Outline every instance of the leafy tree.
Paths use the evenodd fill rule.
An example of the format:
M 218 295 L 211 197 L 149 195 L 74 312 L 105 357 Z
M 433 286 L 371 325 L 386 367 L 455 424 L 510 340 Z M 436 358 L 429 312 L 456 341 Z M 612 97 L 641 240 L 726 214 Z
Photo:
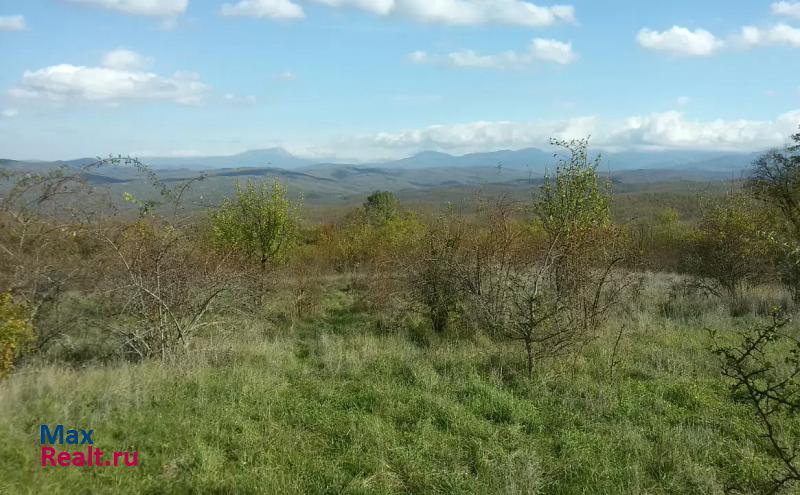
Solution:
M 383 224 L 399 215 L 399 201 L 393 193 L 388 191 L 374 191 L 367 199 L 363 206 L 365 214 L 369 222 L 373 224 Z
M 776 207 L 784 216 L 786 220 L 796 233 L 800 232 L 800 132 L 791 136 L 791 143 L 782 150 L 777 149 L 769 151 L 760 157 L 755 163 L 749 179 L 749 187 L 756 197 Z
M 768 264 L 764 259 L 764 254 L 769 252 L 771 246 L 765 230 L 769 220 L 762 210 L 756 207 L 748 196 L 740 193 L 729 195 L 722 201 L 709 207 L 701 219 L 697 230 L 690 241 L 690 271 L 700 277 L 710 279 L 733 299 L 737 297 L 743 285 L 760 280 L 768 270 Z
M 283 258 L 297 238 L 298 230 L 298 205 L 291 202 L 287 197 L 286 187 L 277 181 L 256 183 L 249 181 L 243 186 L 237 182 L 234 198 L 225 199 L 213 216 L 213 225 L 215 240 L 222 246 L 237 249 L 247 254 L 256 256 L 263 270 L 269 262 L 274 262 Z
M 533 269 L 518 270 L 513 280 L 508 334 L 525 345 L 528 373 L 532 372 L 534 358 L 554 356 L 580 350 L 584 344 L 595 337 L 596 331 L 629 282 L 627 277 L 616 275 L 613 269 L 621 260 L 613 240 L 622 236 L 612 225 L 610 213 L 610 186 L 596 173 L 601 158 L 589 159 L 588 138 L 568 141 L 552 140 L 552 144 L 562 147 L 568 156 L 559 158 L 554 176 L 546 177 L 531 207 L 544 233 L 547 242 Z
M 456 267 L 471 311 L 476 314 L 483 327 L 495 334 L 521 343 L 525 351 L 527 373 L 532 374 L 535 362 L 543 358 L 554 357 L 578 351 L 593 337 L 627 282 L 626 277 L 613 269 L 620 260 L 612 241 L 617 233 L 610 222 L 610 190 L 597 173 L 598 161 L 588 159 L 588 139 L 552 142 L 567 150 L 567 157 L 560 158 L 554 176 L 548 176 L 532 203 L 535 242 L 513 222 L 518 210 L 514 203 L 502 198 L 487 209 L 488 236 L 466 249 L 471 250 Z
M 782 222 L 775 231 L 772 238 L 775 244 L 777 257 L 776 264 L 783 282 L 791 292 L 795 302 L 800 302 L 800 132 L 791 136 L 790 143 L 783 149 L 771 150 L 759 158 L 755 163 L 749 179 L 748 185 L 754 196 L 776 211 Z
M 568 157 L 559 159 L 554 176 L 547 176 L 533 205 L 534 212 L 540 221 L 544 230 L 551 239 L 561 238 L 562 243 L 580 242 L 581 238 L 595 230 L 610 226 L 610 192 L 608 183 L 599 178 L 597 171 L 600 161 L 600 157 L 590 160 L 588 154 L 588 138 L 570 141 L 552 140 L 550 143 L 564 148 L 568 153 Z

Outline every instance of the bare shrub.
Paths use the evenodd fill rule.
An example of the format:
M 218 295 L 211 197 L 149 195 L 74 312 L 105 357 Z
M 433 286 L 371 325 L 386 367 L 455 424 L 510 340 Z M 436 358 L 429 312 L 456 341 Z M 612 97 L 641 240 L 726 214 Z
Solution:
M 753 328 L 742 333 L 734 344 L 723 344 L 716 333 L 712 332 L 712 352 L 721 358 L 721 373 L 732 380 L 731 390 L 735 399 L 745 402 L 753 408 L 756 419 L 763 432 L 763 439 L 777 462 L 771 479 L 765 481 L 763 493 L 778 493 L 800 482 L 800 463 L 797 458 L 800 448 L 799 436 L 793 435 L 787 421 L 800 413 L 800 336 L 789 320 L 774 314 L 771 323 Z
M 457 276 L 457 268 L 464 232 L 464 225 L 452 212 L 438 217 L 424 235 L 410 259 L 404 257 L 404 264 L 401 268 L 405 284 L 410 293 L 410 299 L 428 318 L 434 331 L 441 334 L 446 331 L 460 303 L 461 288 Z
M 170 225 L 160 225 L 155 220 L 141 219 L 135 223 L 97 233 L 114 253 L 116 263 L 110 262 L 104 288 L 103 304 L 110 312 L 110 330 L 120 338 L 125 351 L 142 359 L 154 357 L 164 361 L 188 349 L 192 338 L 199 329 L 209 324 L 204 318 L 213 302 L 226 287 L 223 265 L 220 260 L 206 256 L 197 244 L 188 242 L 183 231 Z
M 100 210 L 110 215 L 116 211 L 106 192 L 91 187 L 86 178 L 93 169 L 106 166 L 142 166 L 138 161 L 120 157 L 96 160 L 78 170 L 64 167 L 34 173 L 0 172 L 0 286 L 7 287 L 15 297 L 25 302 L 37 332 L 34 350 L 42 350 L 66 333 L 77 322 L 77 315 L 69 310 L 69 297 L 76 292 L 91 290 L 93 286 L 95 258 L 103 248 L 91 233 L 93 226 L 101 219 Z

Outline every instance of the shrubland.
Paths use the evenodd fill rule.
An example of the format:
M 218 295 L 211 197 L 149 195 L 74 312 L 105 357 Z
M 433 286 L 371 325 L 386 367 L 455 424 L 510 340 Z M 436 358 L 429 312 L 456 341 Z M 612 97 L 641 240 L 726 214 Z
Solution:
M 83 172 L 65 169 L 23 176 L 6 174 L 0 213 L 0 378 L 0 444 L 0 489 L 10 493 L 91 491 L 257 493 L 774 493 L 798 491 L 800 366 L 797 323 L 800 190 L 799 134 L 788 147 L 765 154 L 742 187 L 697 199 L 691 219 L 672 207 L 662 207 L 649 224 L 619 221 L 613 188 L 588 157 L 586 140 L 560 142 L 553 174 L 531 188 L 529 198 L 481 194 L 427 213 L 414 211 L 389 191 L 377 191 L 340 219 L 310 224 L 279 182 L 239 183 L 232 196 L 211 209 L 186 205 L 193 181 L 167 185 L 139 161 L 122 158 L 101 159 L 90 167 L 129 166 L 143 174 L 153 187 L 151 196 L 117 198 L 84 182 Z M 130 472 L 41 469 L 35 465 L 36 427 L 53 422 L 93 427 L 114 448 L 139 450 L 142 465 Z

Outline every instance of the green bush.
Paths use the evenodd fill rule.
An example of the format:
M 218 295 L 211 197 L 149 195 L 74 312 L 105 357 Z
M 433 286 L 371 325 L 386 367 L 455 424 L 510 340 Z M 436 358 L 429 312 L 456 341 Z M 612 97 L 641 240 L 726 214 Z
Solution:
M 689 270 L 697 277 L 710 280 L 733 301 L 740 295 L 743 286 L 761 281 L 769 271 L 769 254 L 773 248 L 767 233 L 770 220 L 763 210 L 758 208 L 750 198 L 742 194 L 731 194 L 724 200 L 709 207 L 704 214 L 695 233 L 690 240 Z
M 277 180 L 271 183 L 266 182 L 256 183 L 249 181 L 243 186 L 236 184 L 235 197 L 226 199 L 213 215 L 213 230 L 215 239 L 220 246 L 237 250 L 249 255 L 256 255 L 263 269 L 268 263 L 281 260 L 295 243 L 298 235 L 298 205 L 288 200 L 285 186 Z
M 26 345 L 32 341 L 34 337 L 33 329 L 30 319 L 30 313 L 28 307 L 22 303 L 15 303 L 10 292 L 0 293 L 0 378 L 7 376 L 13 369 L 16 360 Z

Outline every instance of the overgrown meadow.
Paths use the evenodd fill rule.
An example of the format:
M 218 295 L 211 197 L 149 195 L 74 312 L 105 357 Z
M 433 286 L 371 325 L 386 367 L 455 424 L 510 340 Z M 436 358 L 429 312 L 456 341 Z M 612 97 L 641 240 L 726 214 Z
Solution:
M 345 215 L 311 223 L 302 204 L 278 182 L 241 182 L 227 200 L 210 208 L 192 207 L 192 182 L 166 183 L 139 161 L 121 158 L 102 159 L 92 166 L 132 167 L 151 183 L 152 195 L 120 197 L 85 182 L 86 171 L 55 170 L 36 174 L 5 174 L 0 217 L 0 460 L 0 493 L 566 493 L 800 493 L 800 335 L 794 319 L 800 308 L 800 165 L 797 145 L 765 154 L 744 179 L 694 199 L 692 215 L 638 198 L 648 214 L 633 221 L 619 220 L 620 199 L 587 154 L 587 141 L 561 142 L 553 174 L 530 189 L 528 199 L 480 192 L 429 212 L 399 201 L 393 192 L 377 191 Z M 138 467 L 41 467 L 40 424 L 93 429 L 95 448 L 140 452 Z

